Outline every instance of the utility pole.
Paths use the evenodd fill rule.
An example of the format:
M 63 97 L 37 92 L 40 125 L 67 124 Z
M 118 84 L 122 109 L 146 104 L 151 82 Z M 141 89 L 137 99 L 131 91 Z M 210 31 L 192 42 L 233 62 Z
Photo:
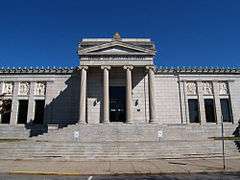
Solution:
M 221 134 L 222 138 L 221 136 L 222 142 L 222 153 L 223 167 L 224 171 L 226 169 L 225 154 L 225 149 L 224 134 L 224 129 L 223 116 L 221 116 Z

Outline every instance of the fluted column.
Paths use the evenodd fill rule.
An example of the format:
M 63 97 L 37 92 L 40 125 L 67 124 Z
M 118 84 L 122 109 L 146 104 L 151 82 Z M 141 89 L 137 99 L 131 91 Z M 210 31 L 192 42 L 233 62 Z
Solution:
M 87 71 L 88 67 L 86 66 L 80 66 L 81 74 L 80 91 L 80 102 L 79 119 L 79 123 L 81 124 L 85 124 L 86 122 L 86 102 L 87 86 Z
M 126 123 L 132 123 L 132 76 L 131 71 L 133 68 L 133 66 L 124 66 L 124 68 L 126 71 Z
M 101 69 L 103 69 L 103 107 L 104 105 L 103 109 L 104 113 L 103 111 L 103 123 L 107 123 L 111 122 L 109 120 L 109 71 L 111 67 L 109 66 L 101 66 Z
M 154 79 L 154 66 L 147 66 L 146 68 L 148 71 L 148 80 L 149 84 L 148 82 L 149 88 L 149 103 L 150 117 L 150 121 L 148 122 L 152 123 L 156 123 L 156 116 L 155 101 L 155 94 Z

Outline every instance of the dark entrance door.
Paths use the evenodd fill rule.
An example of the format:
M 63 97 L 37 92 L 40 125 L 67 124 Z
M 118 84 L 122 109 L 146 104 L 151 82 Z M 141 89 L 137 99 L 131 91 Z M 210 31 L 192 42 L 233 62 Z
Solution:
M 110 121 L 113 122 L 125 122 L 126 120 L 126 111 L 125 100 L 126 92 L 125 87 L 110 87 Z

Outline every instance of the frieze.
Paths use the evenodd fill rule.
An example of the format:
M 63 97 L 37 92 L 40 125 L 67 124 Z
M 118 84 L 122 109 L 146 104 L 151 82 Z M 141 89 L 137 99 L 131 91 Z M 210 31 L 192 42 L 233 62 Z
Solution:
M 213 87 L 211 82 L 203 82 L 202 85 L 203 94 L 206 95 L 213 95 Z
M 3 94 L 10 95 L 14 94 L 13 93 L 13 82 L 4 82 L 3 85 Z
M 46 87 L 46 83 L 44 82 L 37 82 L 35 88 L 35 95 L 40 96 L 44 96 L 45 94 Z
M 228 95 L 229 90 L 228 92 L 228 86 L 227 82 L 219 82 L 219 94 L 222 95 Z
M 187 81 L 186 86 L 187 95 L 196 95 L 197 93 L 197 87 L 196 82 L 188 82 Z
M 30 84 L 29 82 L 20 82 L 19 86 L 19 90 L 18 95 L 28 95 L 29 94 Z

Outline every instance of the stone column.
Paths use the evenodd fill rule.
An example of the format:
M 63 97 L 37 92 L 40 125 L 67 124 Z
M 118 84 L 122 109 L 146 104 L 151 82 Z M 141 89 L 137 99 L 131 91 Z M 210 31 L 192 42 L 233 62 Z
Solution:
M 156 123 L 156 117 L 155 102 L 155 94 L 154 79 L 154 66 L 147 66 L 146 68 L 148 71 L 148 80 L 149 84 L 148 82 L 149 88 L 149 105 L 150 115 L 150 119 L 149 123 Z
M 27 123 L 28 123 L 34 120 L 34 112 L 35 106 L 34 95 L 34 91 L 35 83 L 37 82 L 30 82 L 29 96 L 28 105 L 28 110 L 27 119 Z
M 17 124 L 18 108 L 18 96 L 19 82 L 14 82 L 13 90 L 12 105 L 11 110 L 10 125 L 15 125 Z
M 104 113 L 103 111 L 103 123 L 108 123 L 110 122 L 109 117 L 109 71 L 111 67 L 109 66 L 101 66 L 101 69 L 103 69 L 103 107 L 104 105 L 103 109 Z
M 133 66 L 126 66 L 122 67 L 126 70 L 126 123 L 132 123 L 132 78 L 131 71 L 133 68 Z
M 86 103 L 87 87 L 87 71 L 88 67 L 86 66 L 80 66 L 81 74 L 80 91 L 80 103 L 79 107 L 80 105 L 79 116 L 79 124 L 85 124 L 86 122 Z

